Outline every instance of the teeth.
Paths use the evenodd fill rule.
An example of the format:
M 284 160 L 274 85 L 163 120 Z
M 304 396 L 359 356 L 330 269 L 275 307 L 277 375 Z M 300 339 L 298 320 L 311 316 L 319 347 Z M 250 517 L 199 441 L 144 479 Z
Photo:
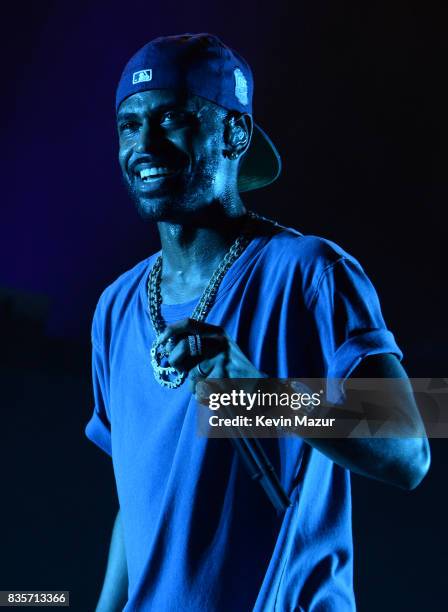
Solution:
M 152 168 L 146 168 L 140 171 L 140 178 L 143 180 L 147 179 L 154 176 L 171 174 L 172 172 L 171 170 L 166 167 L 154 167 Z

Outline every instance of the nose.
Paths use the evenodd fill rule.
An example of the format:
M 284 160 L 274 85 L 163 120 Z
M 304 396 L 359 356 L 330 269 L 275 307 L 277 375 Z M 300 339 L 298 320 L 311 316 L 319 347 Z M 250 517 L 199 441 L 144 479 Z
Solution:
M 157 138 L 157 130 L 155 126 L 151 125 L 150 121 L 146 120 L 143 123 L 139 132 L 137 141 L 135 145 L 135 151 L 140 153 L 144 153 L 148 151 L 154 144 Z

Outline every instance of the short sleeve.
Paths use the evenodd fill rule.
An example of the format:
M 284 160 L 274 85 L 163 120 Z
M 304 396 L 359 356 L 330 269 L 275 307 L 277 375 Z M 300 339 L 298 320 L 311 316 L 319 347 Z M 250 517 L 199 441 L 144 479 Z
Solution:
M 387 328 L 383 318 L 379 300 L 375 289 L 359 263 L 352 257 L 342 257 L 330 264 L 322 272 L 314 292 L 311 306 L 321 345 L 323 359 L 326 369 L 327 379 L 346 379 L 364 357 L 375 354 L 388 353 L 394 354 L 401 360 L 403 355 L 392 334 Z
M 94 400 L 93 414 L 86 426 L 85 431 L 86 436 L 100 448 L 109 455 L 112 456 L 111 436 L 111 430 L 108 406 L 109 398 L 109 393 L 108 370 L 104 353 L 95 341 L 92 332 L 92 381 Z

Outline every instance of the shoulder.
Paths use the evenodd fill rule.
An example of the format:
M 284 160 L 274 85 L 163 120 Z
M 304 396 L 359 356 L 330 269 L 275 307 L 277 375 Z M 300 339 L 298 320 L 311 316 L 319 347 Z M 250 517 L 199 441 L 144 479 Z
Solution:
M 294 260 L 303 265 L 320 265 L 324 266 L 333 264 L 342 258 L 354 259 L 351 255 L 339 245 L 330 240 L 320 236 L 304 234 L 293 228 L 287 227 L 282 227 L 281 231 L 274 235 L 269 242 L 269 247 L 280 255 Z
M 140 283 L 145 274 L 151 260 L 155 258 L 157 254 L 155 254 L 139 262 L 134 266 L 120 275 L 103 290 L 98 301 L 98 305 L 105 306 L 118 300 L 122 299 Z
M 270 277 L 273 273 L 283 284 L 293 283 L 302 294 L 307 304 L 312 304 L 325 278 L 332 278 L 334 274 L 339 276 L 348 275 L 364 276 L 364 271 L 358 260 L 341 246 L 333 241 L 320 236 L 304 234 L 297 229 L 275 224 L 269 234 L 269 238 L 265 243 L 261 254 L 261 261 L 266 272 L 271 271 Z
M 318 276 L 328 268 L 333 266 L 340 261 L 347 261 L 351 263 L 359 265 L 357 259 L 338 244 L 331 240 L 317 235 L 305 234 L 294 228 L 284 226 L 277 224 L 276 229 L 267 243 L 265 249 L 267 256 L 275 257 L 279 263 L 282 262 L 289 265 L 294 264 L 304 271 L 307 270 L 315 276 Z
M 141 284 L 145 282 L 147 271 L 158 254 L 158 252 L 139 262 L 134 266 L 120 275 L 104 289 L 99 298 L 94 312 L 92 324 L 92 340 L 94 341 L 107 331 L 105 328 L 111 325 L 114 320 L 119 320 L 132 301 L 137 298 L 141 288 Z

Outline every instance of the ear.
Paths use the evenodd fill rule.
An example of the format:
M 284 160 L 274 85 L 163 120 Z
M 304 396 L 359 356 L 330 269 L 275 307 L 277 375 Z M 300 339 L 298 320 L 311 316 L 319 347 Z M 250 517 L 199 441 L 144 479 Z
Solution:
M 224 134 L 224 139 L 226 146 L 225 154 L 231 159 L 239 159 L 247 150 L 251 140 L 253 128 L 252 116 L 246 113 L 242 114 L 238 113 L 230 113 L 226 120 L 226 128 Z

